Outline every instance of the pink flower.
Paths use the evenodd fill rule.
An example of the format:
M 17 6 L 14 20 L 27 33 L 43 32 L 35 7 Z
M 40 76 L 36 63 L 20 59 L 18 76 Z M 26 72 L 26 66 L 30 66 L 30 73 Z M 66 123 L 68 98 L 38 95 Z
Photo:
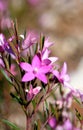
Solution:
M 67 73 L 67 64 L 64 62 L 63 66 L 60 72 L 56 70 L 53 71 L 53 73 L 59 81 L 61 83 L 66 87 L 70 88 L 71 89 L 72 89 L 71 84 L 70 86 L 68 82 L 69 80 L 70 79 L 68 74 Z
M 23 49 L 26 49 L 35 43 L 39 42 L 38 41 L 38 37 L 37 34 L 33 31 L 29 31 L 31 32 L 27 32 L 26 39 L 25 37 L 24 41 L 22 45 Z M 22 35 L 21 34 L 21 36 L 22 36 Z
M 67 119 L 64 124 L 63 126 L 64 130 L 73 130 L 73 126 L 70 120 L 68 119 Z
M 9 72 L 5 71 L 6 73 L 10 78 L 11 74 L 15 76 L 17 75 L 16 67 L 15 64 L 11 64 L 10 68 L 9 68 L 9 70 L 8 70 Z M 9 72 L 11 72 L 9 73 Z M 10 73 L 11 73 L 11 74 Z
M 7 47 L 7 42 L 3 34 L 1 32 L 0 37 L 0 52 L 4 52 L 5 50 L 6 45 Z
M 11 64 L 10 71 L 15 77 L 17 74 L 16 70 L 15 69 L 15 65 L 13 64 Z
M 49 57 L 49 50 L 47 49 L 46 48 L 44 52 L 42 52 L 41 61 L 42 59 L 42 64 L 47 64 L 48 66 L 48 64 L 52 65 L 54 62 L 58 60 L 58 58 L 56 57 Z
M 9 17 L 2 17 L 1 22 L 1 29 L 11 28 L 11 21 Z
M 9 1 L 5 0 L 0 0 L 0 11 L 4 12 L 5 11 L 7 10 L 7 2 Z
M 56 126 L 56 118 L 54 117 L 50 117 L 48 121 L 48 125 L 49 124 L 51 128 L 55 128 Z
M 27 94 L 27 100 L 29 101 L 40 92 L 41 88 L 42 87 L 38 86 L 34 88 L 33 89 L 32 85 L 30 85 L 30 90 L 26 90 Z
M 49 42 L 49 38 L 46 38 L 44 42 L 44 45 L 43 50 L 47 49 L 48 48 L 54 44 L 53 42 Z
M 8 43 L 8 42 L 3 34 L 1 32 L 0 37 L 0 52 L 2 52 L 2 53 L 6 51 L 7 52 L 12 55 L 14 55 L 14 54 L 9 44 Z M 9 41 L 11 40 L 9 39 L 8 39 Z M 11 39 L 12 39 L 12 38 L 11 37 Z
M 34 78 L 38 78 L 40 80 L 45 83 L 47 83 L 47 78 L 45 74 L 49 72 L 50 70 L 50 66 L 43 65 L 42 67 L 41 62 L 38 56 L 36 55 L 35 55 L 32 60 L 32 64 L 27 63 L 23 62 L 20 63 L 21 68 L 25 70 L 26 72 L 22 79 L 23 82 L 25 82 L 33 80 Z

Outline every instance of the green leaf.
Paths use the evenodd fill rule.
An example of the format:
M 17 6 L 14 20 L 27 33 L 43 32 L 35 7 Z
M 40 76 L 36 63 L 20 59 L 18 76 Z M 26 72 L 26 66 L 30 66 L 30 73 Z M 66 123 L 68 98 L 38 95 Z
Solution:
M 38 49 L 38 43 L 34 44 L 33 48 L 34 50 L 34 54 L 37 53 Z
M 16 101 L 22 105 L 26 105 L 26 102 L 23 102 L 23 101 L 19 96 L 12 93 L 10 93 L 11 97 L 16 100 Z
M 5 119 L 3 119 L 2 122 L 4 122 L 4 123 L 12 128 L 12 130 L 20 130 L 20 128 L 18 127 L 13 123 Z
M 34 110 L 36 106 L 36 104 L 35 100 L 32 100 L 32 103 Z
M 83 118 L 79 111 L 76 109 L 75 108 L 77 118 L 81 121 L 83 120 Z
M 44 45 L 45 40 L 45 36 L 43 36 L 42 39 L 42 50 Z
M 45 103 L 46 111 L 47 115 L 49 115 L 49 109 L 47 101 L 45 99 Z
M 80 105 L 82 104 L 80 102 L 75 96 L 73 97 L 76 102 Z
M 54 112 L 56 112 L 54 107 L 53 104 L 50 103 L 49 105 L 51 110 L 51 113 L 54 114 L 56 113 Z
M 11 80 L 3 69 L 0 70 L 1 72 L 9 83 L 12 84 L 12 81 Z

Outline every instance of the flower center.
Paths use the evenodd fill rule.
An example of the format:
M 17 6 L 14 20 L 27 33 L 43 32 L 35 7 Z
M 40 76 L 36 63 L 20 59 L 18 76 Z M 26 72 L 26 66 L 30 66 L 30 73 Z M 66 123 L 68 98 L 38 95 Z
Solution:
M 35 75 L 38 71 L 38 68 L 34 68 L 33 72 Z

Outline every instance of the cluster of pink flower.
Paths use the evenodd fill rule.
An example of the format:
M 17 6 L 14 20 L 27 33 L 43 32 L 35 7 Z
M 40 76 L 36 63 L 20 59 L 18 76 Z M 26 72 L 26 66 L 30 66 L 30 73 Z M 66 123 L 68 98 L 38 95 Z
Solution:
M 45 113 L 46 112 L 47 113 L 45 119 L 45 124 L 43 123 L 42 129 L 45 126 L 46 128 L 48 124 L 52 129 L 57 130 L 81 130 L 77 128 L 76 129 L 76 124 L 74 123 L 74 119 L 71 120 L 70 111 L 71 106 L 73 97 L 76 96 L 80 98 L 82 102 L 83 100 L 83 95 L 80 91 L 73 89 L 73 88 L 69 83 L 69 76 L 67 73 L 67 65 L 65 61 L 61 69 L 59 66 L 57 68 L 57 62 L 58 58 L 56 57 L 52 57 L 50 56 L 51 52 L 50 47 L 54 44 L 51 42 L 49 42 L 49 39 L 42 36 L 37 35 L 33 32 L 27 32 L 26 35 L 17 35 L 16 28 L 15 31 L 15 36 L 13 36 L 7 40 L 3 34 L 0 34 L 0 68 L 7 72 L 7 76 L 11 79 L 9 80 L 11 83 L 15 88 L 17 94 L 10 94 L 13 95 L 11 96 L 16 98 L 21 105 L 25 107 L 24 113 L 26 109 L 26 113 L 27 112 L 28 106 L 31 102 L 33 105 L 33 101 L 37 100 L 36 98 L 39 94 L 39 93 L 43 92 L 43 96 L 39 98 L 38 99 L 37 103 L 35 103 L 35 107 L 33 107 L 33 110 L 30 116 L 30 118 L 38 111 L 38 107 L 41 101 L 42 102 L 46 102 L 46 99 L 53 91 L 56 98 L 55 102 L 52 104 L 51 102 L 51 106 L 48 111 L 46 107 Z M 17 83 L 16 75 L 19 75 L 17 74 L 15 69 L 15 65 L 19 67 L 18 68 L 20 72 L 20 76 L 18 80 L 19 83 Z M 55 95 L 54 89 L 57 89 L 57 84 L 60 91 L 59 96 L 60 94 L 60 99 L 57 99 L 57 95 Z M 69 93 L 65 95 L 63 90 L 61 89 L 65 88 L 69 89 Z M 12 64 L 12 59 L 14 64 Z M 50 111 L 51 108 L 51 113 Z

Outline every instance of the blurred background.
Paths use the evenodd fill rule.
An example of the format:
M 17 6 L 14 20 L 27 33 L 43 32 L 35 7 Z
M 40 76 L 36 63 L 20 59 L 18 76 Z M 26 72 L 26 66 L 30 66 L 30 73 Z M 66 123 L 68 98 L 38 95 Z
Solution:
M 70 83 L 73 87 L 77 88 L 83 91 L 83 0 L 0 0 L 0 32 L 4 32 L 9 27 L 10 29 L 10 19 L 15 20 L 16 18 L 18 25 L 18 33 L 21 34 L 26 30 L 35 30 L 40 33 L 42 32 L 44 34 L 51 39 L 49 40 L 55 43 L 52 49 L 52 55 L 59 57 L 59 60 L 61 64 L 65 61 L 67 62 L 68 66 L 68 71 L 70 75 L 71 80 Z M 8 89 L 6 81 L 3 84 L 3 76 L 0 76 L 0 118 L 5 117 L 3 118 L 7 118 L 13 122 L 14 122 L 23 129 L 25 125 L 25 118 L 19 105 L 15 106 L 14 104 L 10 102 L 11 99 L 8 92 L 6 90 Z M 5 128 L 0 122 L 0 130 L 6 130 L 9 128 Z M 3 89 L 5 85 L 6 89 Z M 21 119 L 22 123 L 19 123 Z

